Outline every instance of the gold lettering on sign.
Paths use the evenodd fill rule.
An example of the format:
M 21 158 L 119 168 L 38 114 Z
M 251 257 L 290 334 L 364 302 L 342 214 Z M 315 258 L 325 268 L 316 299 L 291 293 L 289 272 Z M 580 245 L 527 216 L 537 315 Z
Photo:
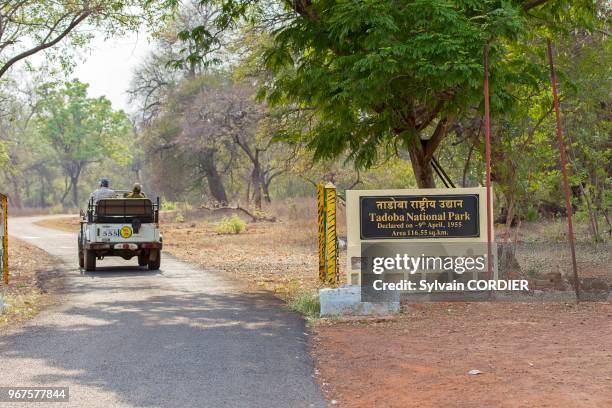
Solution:
M 463 208 L 463 200 L 440 200 L 440 208 Z
M 376 208 L 380 210 L 381 209 L 405 209 L 409 206 L 408 205 L 407 201 L 397 201 L 393 198 L 392 197 L 390 201 L 376 201 Z
M 420 200 L 414 200 L 410 201 L 411 207 L 414 209 L 419 209 L 420 211 L 424 211 L 429 208 L 436 208 L 436 200 L 430 200 L 426 197 L 424 197 Z

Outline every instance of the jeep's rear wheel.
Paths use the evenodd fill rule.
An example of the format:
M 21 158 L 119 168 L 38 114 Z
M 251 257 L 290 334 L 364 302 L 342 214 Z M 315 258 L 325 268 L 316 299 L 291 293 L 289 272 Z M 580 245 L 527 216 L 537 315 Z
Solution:
M 160 268 L 161 262 L 161 251 L 157 249 L 158 250 L 151 250 L 148 261 L 148 269 L 151 270 L 157 270 Z M 150 258 L 154 258 L 153 260 Z
M 86 250 L 85 249 L 84 259 L 85 267 L 86 271 L 95 271 L 96 267 L 96 256 L 94 251 Z
M 78 252 L 79 266 L 80 268 L 84 268 L 84 255 L 82 245 L 82 235 L 83 234 L 79 233 L 77 246 L 78 248 Z
M 138 258 L 138 265 L 141 266 L 147 266 L 149 261 L 148 262 L 148 257 L 145 253 L 144 255 L 139 255 Z

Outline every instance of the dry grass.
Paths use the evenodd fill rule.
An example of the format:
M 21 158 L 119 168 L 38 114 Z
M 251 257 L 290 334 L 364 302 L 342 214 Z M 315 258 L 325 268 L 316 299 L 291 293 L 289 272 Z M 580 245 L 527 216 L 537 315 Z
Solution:
M 0 327 L 32 317 L 44 308 L 57 301 L 55 295 L 62 285 L 62 280 L 59 271 L 55 268 L 56 262 L 50 255 L 40 249 L 15 238 L 10 237 L 9 242 L 9 269 L 11 273 L 9 285 L 0 285 L 0 296 L 8 306 L 0 316 Z
M 203 220 L 161 224 L 164 235 L 164 250 L 182 259 L 199 264 L 205 268 L 223 271 L 234 279 L 271 290 L 283 298 L 290 298 L 305 290 L 319 287 L 318 278 L 318 265 L 316 237 L 316 220 L 307 220 L 301 219 L 280 221 L 273 223 L 249 223 L 242 233 L 229 235 L 215 233 L 216 221 Z M 344 268 L 344 256 L 340 261 L 341 275 Z

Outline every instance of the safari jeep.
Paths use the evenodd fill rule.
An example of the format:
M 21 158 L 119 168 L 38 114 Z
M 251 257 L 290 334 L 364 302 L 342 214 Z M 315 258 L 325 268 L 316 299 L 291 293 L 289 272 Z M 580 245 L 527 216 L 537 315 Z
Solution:
M 114 198 L 99 200 L 95 205 L 91 199 L 86 212 L 81 212 L 80 231 L 78 239 L 79 265 L 87 271 L 96 271 L 96 260 L 101 260 L 110 256 L 118 256 L 128 260 L 137 256 L 139 266 L 147 266 L 151 270 L 159 270 L 161 259 L 162 239 L 159 229 L 159 197 L 155 204 L 148 198 Z

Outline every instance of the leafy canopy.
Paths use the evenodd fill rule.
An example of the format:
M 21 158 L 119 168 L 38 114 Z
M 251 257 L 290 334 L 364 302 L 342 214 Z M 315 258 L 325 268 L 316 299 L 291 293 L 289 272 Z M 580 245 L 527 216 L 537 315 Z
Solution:
M 547 72 L 525 53 L 514 53 L 510 45 L 520 42 L 530 31 L 548 31 L 593 18 L 593 3 L 585 0 L 572 1 L 440 0 L 306 0 L 258 2 L 250 0 L 202 1 L 202 4 L 218 4 L 226 18 L 217 20 L 226 29 L 246 20 L 259 30 L 272 32 L 273 41 L 265 54 L 264 64 L 275 76 L 260 92 L 270 103 L 312 109 L 315 125 L 295 136 L 307 140 L 318 158 L 335 157 L 348 150 L 359 165 L 368 167 L 376 161 L 378 148 L 386 146 L 395 149 L 400 143 L 412 150 L 427 163 L 453 119 L 474 106 L 478 107 L 482 101 L 483 46 L 490 41 L 491 52 L 493 103 L 496 109 L 507 109 L 513 102 L 506 85 L 520 83 L 537 87 Z M 214 43 L 214 38 L 204 26 L 183 33 L 183 37 L 201 40 L 203 47 Z M 431 143 L 414 141 L 432 139 Z M 191 61 L 198 55 L 189 54 Z
M 114 111 L 109 100 L 104 97 L 92 98 L 87 97 L 87 86 L 76 79 L 59 87 L 53 84 L 42 87 L 40 91 L 44 96 L 38 120 L 40 133 L 50 144 L 56 153 L 56 157 L 62 167 L 70 171 L 83 167 L 90 163 L 104 159 L 117 161 L 122 164 L 129 162 L 130 157 L 127 146 L 124 142 L 126 135 L 132 131 L 131 124 L 123 111 Z

